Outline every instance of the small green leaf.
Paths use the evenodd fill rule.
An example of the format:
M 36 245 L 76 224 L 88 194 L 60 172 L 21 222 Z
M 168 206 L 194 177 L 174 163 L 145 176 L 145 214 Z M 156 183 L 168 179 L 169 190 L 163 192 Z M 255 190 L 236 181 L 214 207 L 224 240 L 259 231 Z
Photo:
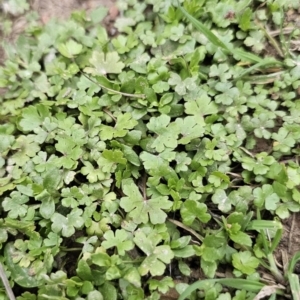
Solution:
M 107 160 L 114 163 L 121 164 L 126 164 L 127 160 L 124 158 L 123 153 L 122 151 L 118 150 L 109 150 L 105 149 L 102 154 L 103 157 Z
M 197 138 L 203 136 L 203 135 L 205 131 L 205 126 L 204 128 L 205 123 L 200 119 L 195 116 L 188 116 L 184 118 L 177 118 L 176 121 L 175 121 L 179 128 L 181 137 L 178 141 L 179 144 L 183 144 L 184 145 L 188 144 L 192 140 Z
M 203 259 L 201 259 L 201 268 L 206 276 L 209 278 L 213 278 L 215 275 L 217 268 L 218 264 L 214 261 L 207 261 Z
M 268 210 L 275 210 L 277 207 L 278 203 L 280 199 L 276 193 L 275 194 L 272 186 L 268 184 L 264 184 L 261 188 L 259 187 L 254 189 L 253 193 L 254 197 L 254 202 L 257 207 L 261 207 L 266 206 L 264 207 Z
M 170 245 L 172 249 L 181 248 L 182 248 L 188 245 L 191 239 L 191 237 L 189 236 L 184 236 L 176 240 L 172 241 Z
M 262 51 L 264 48 L 264 40 L 265 42 L 264 32 L 261 30 L 256 30 L 254 31 L 250 31 L 250 36 L 246 38 L 244 42 L 246 46 L 252 47 L 253 50 L 258 53 Z
M 252 12 L 250 8 L 248 6 L 243 12 L 240 17 L 239 20 L 239 27 L 244 31 L 246 31 L 250 29 L 251 28 L 251 24 Z
M 101 285 L 99 289 L 102 295 L 103 295 L 103 299 L 108 300 L 117 300 L 117 291 L 114 285 L 108 282 L 106 282 L 102 285 Z
M 61 232 L 63 237 L 69 237 L 74 234 L 75 230 L 75 228 L 78 229 L 84 224 L 84 221 L 82 217 L 81 218 L 82 213 L 82 209 L 75 209 L 70 213 L 69 213 L 66 217 L 56 212 L 55 212 L 51 218 L 52 224 L 51 229 L 52 227 L 53 232 L 57 233 Z
M 103 295 L 102 296 L 101 292 L 95 290 L 93 291 L 92 291 L 88 294 L 86 299 L 89 300 L 104 300 Z
M 239 232 L 230 232 L 229 237 L 230 235 L 230 239 L 236 243 L 250 247 L 252 246 L 252 241 L 250 237 L 245 233 L 241 231 L 237 231 Z
M 191 271 L 189 267 L 184 261 L 180 260 L 179 259 L 178 266 L 178 267 L 181 273 L 186 276 L 190 276 Z
M 83 46 L 75 41 L 74 40 L 70 40 L 65 43 L 59 44 L 57 47 L 59 52 L 64 56 L 68 58 L 74 58 L 74 57 L 82 52 Z
M 186 225 L 191 225 L 194 221 L 196 219 L 200 220 L 201 222 L 206 223 L 210 220 L 211 216 L 207 213 L 207 207 L 204 203 L 200 203 L 196 201 L 192 200 L 188 200 L 183 203 L 183 204 L 180 211 L 183 221 Z
M 42 125 L 46 118 L 50 116 L 49 109 L 48 107 L 41 104 L 37 104 L 39 105 L 26 107 L 22 112 L 22 117 L 19 123 L 21 128 L 26 132 L 30 131 L 34 131 L 35 129 L 41 125 Z
M 101 267 L 109 267 L 111 264 L 111 260 L 107 253 L 97 253 L 92 255 L 92 262 L 97 265 Z
M 137 121 L 133 119 L 132 115 L 129 113 L 124 113 L 126 114 L 122 114 L 118 115 L 116 125 L 113 127 L 105 125 L 101 125 L 100 128 L 100 136 L 102 140 L 110 140 L 114 137 L 124 137 L 129 131 L 129 129 L 133 129 L 137 124 L 138 123 Z
M 43 190 L 43 192 L 37 195 L 36 196 L 36 200 L 40 200 L 42 202 L 40 208 L 40 212 L 42 216 L 46 219 L 50 219 L 54 213 L 55 211 L 55 203 L 54 199 L 51 195 L 50 193 L 45 190 Z
M 212 114 L 216 114 L 218 112 L 218 108 L 216 104 L 212 102 L 210 97 L 204 92 L 200 93 L 195 101 L 190 101 L 186 103 L 185 104 L 185 111 L 187 114 L 194 115 L 198 118 L 199 122 L 203 123 L 203 116 Z
M 108 12 L 108 8 L 101 6 L 97 8 L 92 10 L 89 15 L 91 19 L 94 24 L 98 24 L 104 19 Z
M 241 251 L 243 252 L 234 253 L 232 256 L 232 262 L 234 267 L 238 270 L 242 272 L 243 274 L 250 275 L 254 273 L 256 269 L 259 265 L 260 264 L 258 259 L 252 255 L 250 251 Z
M 93 67 L 86 67 L 84 70 L 85 72 L 96 76 L 97 75 L 105 75 L 111 73 L 119 74 L 125 66 L 123 62 L 120 61 L 120 58 L 117 52 L 109 52 L 105 54 L 106 53 L 95 51 L 93 51 L 92 56 L 90 59 L 90 62 Z
M 135 244 L 144 252 L 148 255 L 147 256 L 140 266 L 139 271 L 141 275 L 146 275 L 149 271 L 152 276 L 159 276 L 163 274 L 166 268 L 165 264 L 168 264 L 174 256 L 173 252 L 168 245 L 155 246 L 159 242 L 161 238 L 154 232 L 147 237 L 142 231 L 138 231 L 135 235 L 134 240 Z
M 16 264 L 13 260 L 14 256 L 19 255 L 17 254 L 17 250 L 14 246 L 13 243 L 7 243 L 4 249 L 4 253 L 5 261 L 10 272 L 11 272 L 11 276 L 14 281 L 20 286 L 26 288 L 31 288 L 40 286 L 44 284 L 43 279 L 38 279 L 37 276 L 32 276 L 29 271 L 34 272 L 34 268 L 30 267 L 29 268 L 21 267 L 17 262 Z
M 147 125 L 148 129 L 153 132 L 157 134 L 156 140 L 152 143 L 151 147 L 156 149 L 156 151 L 161 152 L 166 148 L 169 148 L 174 149 L 177 145 L 177 139 L 179 132 L 178 127 L 176 123 L 171 123 L 170 125 L 170 117 L 166 115 L 162 115 L 158 117 L 152 117 Z
M 232 206 L 230 198 L 229 198 L 224 190 L 220 189 L 216 189 L 214 194 L 212 197 L 212 199 L 213 203 L 218 204 L 218 208 L 223 212 L 226 213 L 230 211 Z
M 178 74 L 174 73 L 171 73 L 171 75 L 168 81 L 168 83 L 172 86 L 174 86 L 174 90 L 180 95 L 185 95 L 187 92 L 187 90 L 192 90 L 196 89 L 197 86 L 195 82 L 196 78 L 187 78 L 183 80 L 181 78 Z
M 125 230 L 121 229 L 122 230 L 116 230 L 115 234 L 115 236 L 113 231 L 110 230 L 106 232 L 105 233 L 103 237 L 107 240 L 102 242 L 102 246 L 106 249 L 113 248 L 111 247 L 116 247 L 119 255 L 125 255 L 125 251 L 129 251 L 129 250 L 133 249 L 134 245 L 132 241 L 128 239 L 128 234 Z
M 16 191 L 13 191 L 10 195 L 10 197 L 5 197 L 2 203 L 2 208 L 3 206 L 4 211 L 9 211 L 8 216 L 13 219 L 17 219 L 19 217 L 23 217 L 26 215 L 28 208 L 29 207 L 25 204 L 29 201 L 29 197 L 20 193 Z
M 141 287 L 141 276 L 138 271 L 137 268 L 133 267 L 129 269 L 124 276 L 125 281 L 126 280 L 135 286 L 140 287 Z
M 159 197 L 148 199 L 143 198 L 138 189 L 131 179 L 127 179 L 122 182 L 123 191 L 127 197 L 122 197 L 120 202 L 120 206 L 127 212 L 128 212 L 128 216 L 132 218 L 134 222 L 138 224 L 142 223 L 146 223 L 150 220 L 152 224 L 160 224 L 165 222 L 167 216 L 164 210 L 168 210 L 172 206 L 172 202 L 168 200 L 168 197 Z
M 149 285 L 149 289 L 153 291 L 153 290 L 157 290 L 162 293 L 164 294 L 168 291 L 170 287 L 174 287 L 174 283 L 171 277 L 165 277 L 161 280 L 151 279 L 148 281 Z

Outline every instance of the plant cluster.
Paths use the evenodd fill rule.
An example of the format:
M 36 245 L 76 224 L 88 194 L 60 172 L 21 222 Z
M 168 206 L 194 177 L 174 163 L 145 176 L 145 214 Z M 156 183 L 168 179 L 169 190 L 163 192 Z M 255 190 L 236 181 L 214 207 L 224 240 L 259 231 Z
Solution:
M 117 2 L 122 15 L 116 20 L 117 36 L 111 37 L 99 23 L 107 12 L 101 7 L 88 16 L 83 12 L 75 12 L 70 20 L 62 23 L 52 21 L 42 28 L 33 21 L 14 44 L 5 44 L 7 60 L 0 70 L 0 85 L 5 91 L 0 99 L 0 189 L 1 209 L 0 230 L 1 260 L 11 284 L 18 293 L 18 300 L 74 299 L 78 300 L 155 299 L 175 288 L 183 299 L 253 299 L 258 292 L 273 296 L 289 292 L 274 287 L 289 282 L 295 290 L 300 286 L 292 269 L 297 261 L 297 255 L 285 273 L 277 268 L 273 255 L 282 235 L 281 220 L 300 210 L 300 170 L 298 160 L 300 136 L 299 126 L 300 106 L 299 94 L 300 74 L 300 57 L 290 47 L 299 30 L 292 30 L 287 37 L 284 32 L 284 12 L 288 9 L 299 9 L 298 1 L 284 1 L 188 0 L 175 1 L 145 0 L 124 0 Z M 262 270 L 273 275 L 273 289 L 261 281 Z M 186 289 L 197 278 L 193 274 L 200 268 L 202 280 Z M 272 36 L 270 27 L 280 30 L 280 40 Z M 226 271 L 233 279 L 216 279 Z M 268 49 L 276 50 L 276 55 L 268 55 Z M 1 297 L 5 298 L 5 290 L 1 289 Z

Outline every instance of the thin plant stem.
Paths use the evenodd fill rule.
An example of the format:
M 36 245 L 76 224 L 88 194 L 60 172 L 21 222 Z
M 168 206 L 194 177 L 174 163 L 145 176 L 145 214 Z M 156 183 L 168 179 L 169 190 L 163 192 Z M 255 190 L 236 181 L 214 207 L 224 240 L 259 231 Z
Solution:
M 84 76 L 92 82 L 96 84 L 102 88 L 112 93 L 117 94 L 124 96 L 135 98 L 142 98 L 144 99 L 146 97 L 145 94 L 134 94 L 126 93 L 114 90 L 107 87 L 106 87 L 98 82 L 92 79 L 87 75 L 85 73 L 81 72 L 83 75 Z
M 7 295 L 10 300 L 14 300 L 16 299 L 14 294 L 11 288 L 5 272 L 3 267 L 1 263 L 0 264 L 0 277 L 5 288 L 6 292 Z
M 168 222 L 169 221 L 177 226 L 182 228 L 189 232 L 197 238 L 198 240 L 202 241 L 205 239 L 195 231 L 182 223 L 176 220 L 168 218 Z

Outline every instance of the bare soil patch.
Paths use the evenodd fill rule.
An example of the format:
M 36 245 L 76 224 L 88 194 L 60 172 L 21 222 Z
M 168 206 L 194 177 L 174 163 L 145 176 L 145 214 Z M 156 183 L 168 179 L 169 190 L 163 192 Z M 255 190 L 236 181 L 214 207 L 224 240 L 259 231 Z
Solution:
M 38 12 L 43 23 L 47 23 L 51 18 L 55 18 L 64 19 L 68 18 L 74 10 L 79 10 L 83 9 L 89 11 L 97 7 L 102 6 L 109 8 L 110 12 L 110 16 L 114 18 L 116 17 L 116 9 L 114 0 L 56 0 L 48 1 L 38 0 L 34 0 L 32 4 L 32 8 Z

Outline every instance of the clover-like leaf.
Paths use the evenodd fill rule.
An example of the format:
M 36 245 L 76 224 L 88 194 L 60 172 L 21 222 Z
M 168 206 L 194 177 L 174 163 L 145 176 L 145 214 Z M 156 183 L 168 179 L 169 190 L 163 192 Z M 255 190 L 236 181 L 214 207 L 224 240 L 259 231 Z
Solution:
M 149 271 L 152 276 L 158 276 L 163 274 L 166 268 L 165 264 L 169 264 L 174 255 L 169 245 L 165 245 L 157 246 L 158 242 L 162 239 L 154 232 L 150 233 L 147 237 L 143 231 L 137 231 L 133 240 L 135 243 L 147 256 L 140 266 L 139 271 L 141 275 L 146 275 Z
M 149 30 L 145 31 L 147 32 L 141 34 L 140 37 L 140 38 L 145 45 L 150 45 L 155 48 L 156 47 L 157 47 L 156 41 L 156 37 L 155 33 Z
M 11 149 L 15 150 L 19 150 L 13 154 L 10 159 L 12 163 L 14 163 L 20 166 L 22 166 L 27 162 L 29 158 L 34 157 L 39 150 L 40 150 L 40 146 L 36 143 L 36 137 L 35 135 L 31 135 L 23 136 L 25 135 L 20 135 L 15 141 L 11 148 Z
M 100 127 L 100 136 L 102 140 L 110 140 L 114 137 L 123 137 L 128 133 L 129 129 L 133 129 L 137 124 L 138 122 L 131 117 L 133 116 L 129 113 L 124 113 L 126 114 L 122 114 L 118 115 L 117 119 L 116 124 L 114 127 L 101 124 Z
M 26 107 L 22 112 L 22 117 L 19 123 L 19 124 L 23 131 L 27 132 L 29 131 L 33 131 L 38 127 L 43 124 L 46 118 L 50 116 L 49 109 L 47 106 L 41 104 L 37 104 L 39 105 Z
M 172 154 L 170 152 L 164 153 L 164 152 L 159 155 L 154 155 L 149 153 L 145 151 L 143 151 L 140 156 L 140 157 L 143 162 L 146 169 L 149 173 L 151 176 L 155 176 L 169 178 L 177 178 L 177 174 L 176 173 L 172 167 L 170 167 L 168 160 L 165 158 L 169 158 Z M 166 157 L 162 154 L 166 154 L 167 157 Z
M 273 143 L 273 147 L 274 151 L 279 151 L 285 153 L 289 152 L 291 148 L 295 145 L 295 140 L 293 137 L 292 133 L 288 132 L 290 131 L 283 127 L 281 127 L 278 132 L 279 133 L 273 133 L 272 136 L 272 138 L 276 141 Z
M 68 58 L 72 58 L 81 53 L 83 48 L 83 46 L 75 41 L 71 39 L 65 43 L 62 43 L 57 46 L 58 51 L 64 56 Z
M 88 252 L 92 253 L 95 247 L 94 245 L 97 243 L 98 239 L 98 237 L 96 236 L 92 236 L 88 238 L 86 237 L 81 237 L 75 240 L 79 243 L 82 244 L 83 244 L 82 253 L 84 253 Z
M 70 169 L 75 165 L 77 164 L 77 160 L 79 159 L 83 152 L 83 151 L 79 145 L 70 137 L 66 136 L 62 137 L 57 137 L 58 142 L 55 144 L 55 148 L 64 155 L 64 156 L 60 158 L 60 162 L 65 168 Z
M 210 67 L 210 71 L 209 76 L 212 77 L 219 77 L 221 81 L 221 82 L 225 82 L 232 77 L 232 73 L 230 69 L 228 64 L 220 64 L 218 65 L 214 64 Z
M 170 287 L 174 287 L 174 283 L 172 279 L 173 278 L 166 276 L 168 277 L 165 277 L 161 280 L 151 279 L 147 282 L 149 282 L 149 289 L 152 290 L 156 290 L 156 289 L 160 292 L 164 294 L 168 291 Z
M 265 48 L 265 44 L 264 43 L 265 39 L 263 30 L 256 30 L 254 31 L 250 31 L 250 36 L 247 37 L 244 42 L 246 46 L 252 47 L 252 49 L 256 52 L 260 52 Z
M 63 239 L 57 234 L 51 231 L 48 235 L 47 238 L 44 239 L 43 242 L 46 247 L 51 247 L 58 246 L 62 243 Z
M 191 225 L 194 221 L 196 219 L 200 220 L 201 222 L 206 223 L 210 220 L 211 216 L 207 213 L 207 207 L 204 203 L 200 203 L 196 201 L 192 200 L 188 200 L 183 203 L 183 204 L 180 211 L 183 221 L 186 225 Z
M 219 82 L 215 85 L 215 89 L 221 93 L 215 97 L 215 99 L 216 103 L 220 103 L 225 105 L 229 105 L 233 103 L 238 97 L 239 95 L 239 91 L 236 87 L 232 87 L 232 84 L 227 82 Z
M 270 118 L 270 117 L 267 112 L 262 112 L 264 113 L 260 113 L 257 117 L 251 118 L 247 115 L 242 118 L 242 124 L 243 128 L 249 131 L 254 129 L 255 136 L 259 138 L 262 138 L 269 139 L 272 135 L 268 128 L 273 128 L 275 125 L 273 118 Z
M 270 168 L 269 166 L 276 162 L 273 156 L 268 156 L 267 152 L 262 152 L 258 154 L 257 154 L 255 158 L 249 157 L 243 157 L 242 162 L 242 166 L 247 170 L 252 171 L 257 175 L 263 175 L 267 173 Z
M 13 143 L 14 143 L 15 139 L 15 138 L 12 134 L 11 136 L 9 130 L 5 130 L 3 127 L 2 129 L 0 124 L 0 138 L 1 142 L 0 145 L 0 152 L 3 156 L 5 152 L 5 151 L 9 150 Z M 2 168 L 2 163 L 0 163 L 0 164 Z
M 105 149 L 102 154 L 103 157 L 107 160 L 114 163 L 119 164 L 126 164 L 127 160 L 124 157 L 124 155 L 122 151 L 118 150 L 109 150 Z
M 225 213 L 230 211 L 231 209 L 232 203 L 231 205 L 231 200 L 227 195 L 225 191 L 221 189 L 217 189 L 212 197 L 212 199 L 213 203 L 218 204 L 218 208 L 221 209 L 219 210 Z
M 253 199 L 252 190 L 252 188 L 248 186 L 243 186 L 229 193 L 230 202 L 235 206 L 235 210 L 238 212 L 242 212 L 246 213 L 249 203 L 251 203 Z
M 260 211 L 263 218 L 275 215 L 282 219 L 300 211 L 300 169 L 298 164 L 300 133 L 300 103 L 299 99 L 300 59 L 296 54 L 296 29 L 290 41 L 291 57 L 286 57 L 287 47 L 276 47 L 274 54 L 264 48 L 267 36 L 264 29 L 259 29 L 256 23 L 275 32 L 280 31 L 282 13 L 297 12 L 300 0 L 268 1 L 268 6 L 249 5 L 250 0 L 164 0 L 118 0 L 118 10 L 110 9 L 111 20 L 119 12 L 115 25 L 119 34 L 99 24 L 109 10 L 100 8 L 86 15 L 76 11 L 68 22 L 49 22 L 36 30 L 34 18 L 26 15 L 30 28 L 12 43 L 5 43 L 5 56 L 0 67 L 0 187 L 1 202 L 0 235 L 1 261 L 11 283 L 16 282 L 19 300 L 34 300 L 47 297 L 59 299 L 138 299 L 155 300 L 171 296 L 174 274 L 166 268 L 176 266 L 186 277 L 191 276 L 195 259 L 206 278 L 214 278 L 224 262 L 238 278 L 255 279 L 258 267 L 265 268 L 270 262 L 264 253 L 263 236 L 269 232 L 273 245 L 277 236 L 273 230 L 262 230 L 256 238 L 248 231 L 265 222 L 250 219 Z M 203 289 L 206 299 L 242 299 L 253 296 L 238 287 L 221 292 L 214 282 Z M 3 0 L 2 10 L 22 12 L 28 5 L 25 0 Z M 3 22 L 0 36 L 9 34 L 11 20 Z M 14 251 L 7 251 L 7 245 L 15 236 Z M 180 283 L 176 287 L 180 295 L 188 284 Z M 266 258 L 263 266 L 258 266 L 257 257 Z M 251 49 L 263 55 L 251 54 Z M 216 222 L 209 222 L 213 215 Z
M 170 125 L 170 117 L 166 115 L 162 115 L 158 117 L 152 117 L 147 125 L 148 129 L 153 132 L 157 134 L 156 140 L 152 143 L 151 147 L 156 149 L 156 151 L 161 152 L 167 147 L 168 148 L 174 149 L 177 145 L 177 140 L 179 132 L 179 129 L 176 123 L 171 123 Z
M 106 174 L 99 168 L 95 168 L 89 161 L 85 161 L 83 162 L 84 166 L 81 168 L 81 172 L 83 175 L 87 175 L 87 180 L 88 178 L 89 182 L 94 183 L 98 181 L 102 181 L 102 180 L 106 179 Z
M 59 213 L 55 212 L 51 218 L 52 223 L 51 227 L 54 233 L 60 233 L 61 231 L 62 236 L 67 237 L 69 237 L 74 234 L 75 230 L 75 228 L 78 229 L 84 224 L 84 221 L 82 217 L 82 210 L 80 209 L 73 209 L 66 217 Z
M 181 137 L 178 141 L 178 143 L 186 145 L 186 144 L 190 143 L 190 141 L 196 138 L 203 136 L 203 135 L 205 131 L 205 123 L 200 119 L 195 116 L 188 116 L 184 118 L 177 118 L 176 121 L 175 121 L 179 128 Z
M 129 67 L 138 73 L 145 74 L 147 73 L 147 63 L 150 59 L 150 56 L 146 53 L 144 53 L 134 58 L 134 60 L 130 63 Z
M 120 58 L 117 52 L 110 52 L 106 53 L 95 51 L 93 51 L 92 56 L 90 59 L 90 62 L 93 67 L 85 67 L 84 71 L 93 75 L 105 75 L 111 73 L 119 74 L 125 66 L 123 62 L 120 61 Z
M 40 200 L 42 202 L 40 208 L 40 214 L 46 219 L 50 219 L 53 214 L 54 214 L 55 210 L 55 201 L 51 194 L 46 190 L 43 190 L 40 194 L 36 195 L 36 200 Z
M 8 211 L 8 216 L 13 219 L 15 219 L 19 217 L 23 217 L 27 214 L 28 206 L 25 204 L 29 201 L 29 197 L 17 191 L 13 191 L 10 195 L 10 197 L 7 197 L 3 199 L 2 206 L 4 210 L 4 211 Z
M 180 152 L 176 154 L 176 158 L 175 159 L 177 163 L 176 168 L 175 167 L 176 172 L 185 171 L 189 170 L 188 169 L 188 165 L 190 165 L 191 161 L 193 160 L 186 155 L 188 154 L 184 152 Z
M 134 245 L 132 241 L 128 239 L 128 233 L 123 229 L 119 230 L 116 230 L 115 235 L 112 230 L 105 232 L 104 236 L 103 236 L 106 240 L 102 242 L 102 246 L 106 249 L 113 248 L 111 247 L 116 247 L 119 255 L 125 255 L 125 251 L 129 251 L 129 250 L 133 249 Z
M 123 191 L 127 197 L 122 197 L 120 202 L 120 206 L 127 212 L 128 212 L 128 216 L 132 218 L 134 222 L 138 224 L 142 223 L 146 223 L 150 220 L 151 224 L 161 224 L 165 222 L 167 215 L 164 211 L 169 209 L 172 205 L 172 202 L 168 200 L 168 197 L 159 197 L 147 199 L 143 197 L 140 193 L 138 188 L 131 179 L 124 179 L 122 185 Z
M 128 46 L 128 40 L 125 36 L 120 34 L 115 38 L 112 41 L 112 43 L 116 49 L 118 53 L 123 54 L 129 51 L 131 49 Z
M 253 193 L 254 197 L 254 202 L 256 206 L 260 208 L 264 206 L 268 210 L 274 211 L 277 207 L 280 200 L 279 196 L 275 193 L 273 188 L 272 185 L 266 184 L 265 183 L 262 187 L 258 187 L 254 189 Z
M 249 275 L 253 274 L 260 263 L 258 259 L 252 255 L 250 251 L 241 251 L 243 252 L 234 253 L 232 256 L 232 263 L 235 268 L 240 271 L 244 274 Z
M 210 97 L 205 93 L 207 92 L 202 91 L 197 97 L 194 101 L 190 101 L 186 103 L 185 104 L 185 111 L 187 114 L 194 115 L 199 118 L 203 119 L 203 116 L 217 113 L 218 109 L 217 105 L 213 102 L 212 102 Z
M 174 90 L 180 95 L 184 95 L 187 93 L 187 89 L 188 90 L 192 91 L 193 90 L 197 87 L 195 81 L 197 79 L 193 78 L 187 78 L 183 80 L 181 78 L 178 74 L 174 73 L 171 73 L 171 75 L 168 81 L 168 83 L 172 86 L 174 86 Z

